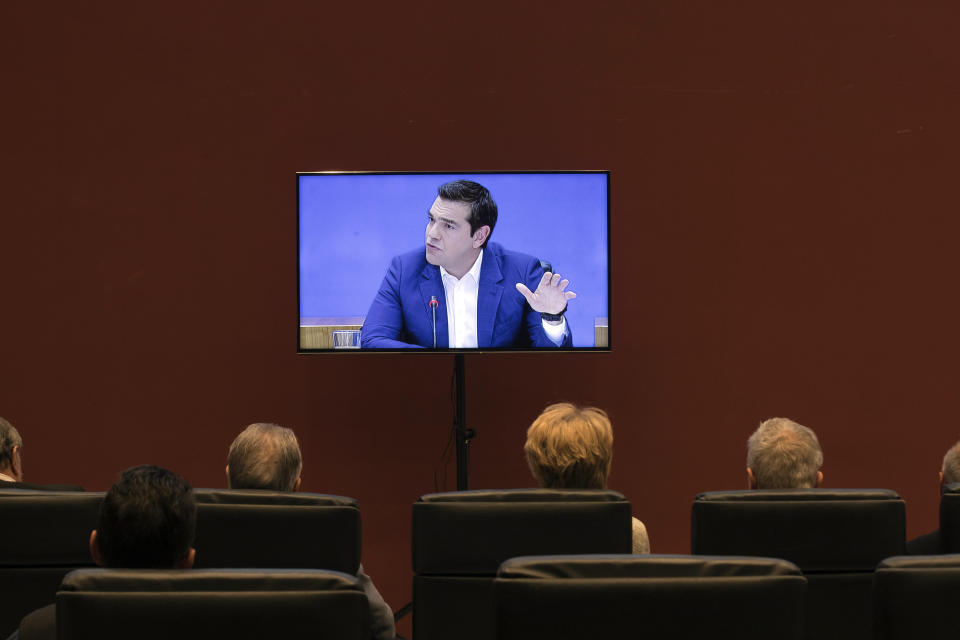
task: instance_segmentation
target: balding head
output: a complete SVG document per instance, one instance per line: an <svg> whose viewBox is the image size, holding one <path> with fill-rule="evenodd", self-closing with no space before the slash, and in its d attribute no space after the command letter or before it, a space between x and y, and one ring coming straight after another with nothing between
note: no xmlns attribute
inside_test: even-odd
<svg viewBox="0 0 960 640"><path fill-rule="evenodd" d="M823 463L823 456L817 437L811 429L785 418L773 418L762 422L748 440L747 465L751 488L766 489L811 488L818 486L822 480L820 469Z"/></svg>
<svg viewBox="0 0 960 640"><path fill-rule="evenodd" d="M299 488L299 482L302 469L302 460L299 444L293 431L275 424L257 423L249 426L236 437L229 450L227 471L229 487L235 489L260 489L280 491L293 491Z"/></svg>

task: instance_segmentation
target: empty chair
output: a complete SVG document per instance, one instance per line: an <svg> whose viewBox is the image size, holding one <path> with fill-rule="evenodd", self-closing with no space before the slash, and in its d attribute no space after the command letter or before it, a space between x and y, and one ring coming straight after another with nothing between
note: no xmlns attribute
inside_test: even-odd
<svg viewBox="0 0 960 640"><path fill-rule="evenodd" d="M89 550L90 533L96 526L98 512L103 496L102 492L61 492L18 489L0 489L0 520L3 524L0 548L0 591L3 595L3 602L0 608L0 637L6 637L17 627L22 617L35 609L52 603L62 579L68 572L79 567L90 567L94 565Z"/></svg>
<svg viewBox="0 0 960 640"><path fill-rule="evenodd" d="M632 521L630 504L620 493L607 490L572 490L520 489L452 492L424 495L413 506L413 617L414 637L418 640L487 640L493 637L493 579L501 562L515 556L536 554L631 553Z"/></svg>
<svg viewBox="0 0 960 640"><path fill-rule="evenodd" d="M360 513L356 500L348 497L321 494L248 490L198 489L194 491L197 503L197 521L195 543L197 568L255 567L264 568L306 568L334 570L356 575L360 562L361 542Z"/></svg>
<svg viewBox="0 0 960 640"><path fill-rule="evenodd" d="M494 583L497 640L582 640L588 638L736 638L771 638L800 640L803 636L803 598L807 583L798 567L784 560L764 558L652 555L586 555L578 556L545 556L512 558L501 565Z"/></svg>
<svg viewBox="0 0 960 640"><path fill-rule="evenodd" d="M903 556L887 558L878 565L874 578L875 615L877 640L912 640L916 638L945 638L954 636L957 628L957 605L960 600L960 555L932 555L928 556Z"/></svg>
<svg viewBox="0 0 960 640"><path fill-rule="evenodd" d="M874 567L885 557L903 554L905 534L905 504L895 492L881 489L797 489L789 490L718 491L698 494L692 506L692 553L714 555L751 555L784 558L800 566L808 580L806 631L808 638L872 638L873 619L871 593Z"/></svg>
<svg viewBox="0 0 960 640"><path fill-rule="evenodd" d="M57 637L61 640L101 639L116 640L135 638L142 640L176 638L181 640L219 638L261 640L265 638L363 640L369 637L368 602L355 577L338 572L315 570L143 570L84 569L75 571L66 576L56 597ZM21 633L22 640L30 640L30 629L23 627Z"/></svg>

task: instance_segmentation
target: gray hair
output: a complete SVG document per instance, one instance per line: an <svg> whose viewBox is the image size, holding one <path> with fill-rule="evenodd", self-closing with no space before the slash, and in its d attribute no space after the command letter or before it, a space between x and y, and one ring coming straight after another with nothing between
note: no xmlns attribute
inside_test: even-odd
<svg viewBox="0 0 960 640"><path fill-rule="evenodd" d="M7 468L11 466L13 457L13 451L15 447L22 447L22 439L19 433L13 425L0 416L0 468Z"/></svg>
<svg viewBox="0 0 960 640"><path fill-rule="evenodd" d="M755 432L748 439L747 465L753 472L759 489L813 488L816 484L818 472L823 463L823 455L817 437L811 429L785 418L772 418L761 423Z"/></svg>
<svg viewBox="0 0 960 640"><path fill-rule="evenodd" d="M296 436L292 430L275 424L257 423L248 426L232 443L228 454L229 486L235 489L265 489L279 491L292 491L301 473L302 467L301 451Z"/></svg>
<svg viewBox="0 0 960 640"><path fill-rule="evenodd" d="M958 442L950 448L944 456L942 468L943 478L943 483L946 484L960 482L960 442Z"/></svg>

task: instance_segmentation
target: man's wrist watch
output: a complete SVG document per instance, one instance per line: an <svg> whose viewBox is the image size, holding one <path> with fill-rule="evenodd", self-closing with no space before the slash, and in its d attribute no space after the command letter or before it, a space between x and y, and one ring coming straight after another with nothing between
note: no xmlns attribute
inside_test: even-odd
<svg viewBox="0 0 960 640"><path fill-rule="evenodd" d="M565 313L567 309L567 305L558 314L554 314L542 312L540 312L541 318L546 321L553 322L562 320Z"/></svg>

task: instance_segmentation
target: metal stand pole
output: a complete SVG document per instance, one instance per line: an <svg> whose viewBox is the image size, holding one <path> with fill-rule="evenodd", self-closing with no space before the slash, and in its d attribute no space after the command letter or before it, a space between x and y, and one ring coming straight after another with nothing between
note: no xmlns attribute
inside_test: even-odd
<svg viewBox="0 0 960 640"><path fill-rule="evenodd" d="M457 484L457 491L468 490L469 441L476 436L475 431L466 427L466 414L465 403L466 399L465 382L465 369L464 354L458 352L455 356L454 368L455 382L455 398L456 410L455 421Z"/></svg>

